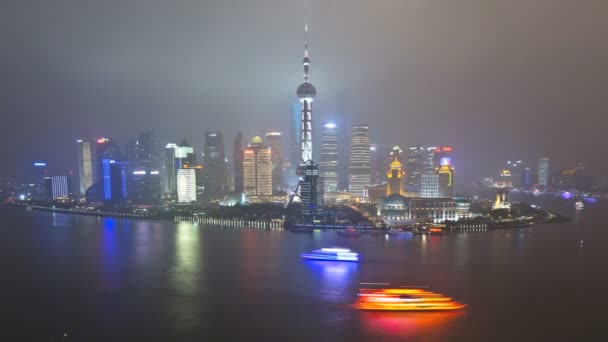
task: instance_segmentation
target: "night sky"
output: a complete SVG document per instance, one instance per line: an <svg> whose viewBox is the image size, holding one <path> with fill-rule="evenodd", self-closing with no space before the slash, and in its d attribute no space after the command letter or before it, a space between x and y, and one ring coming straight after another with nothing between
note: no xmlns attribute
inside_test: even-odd
<svg viewBox="0 0 608 342"><path fill-rule="evenodd" d="M584 162L599 176L607 166L605 133L608 102L608 1L604 0L300 0L211 1L101 0L3 0L0 12L0 112L3 119L0 134L0 176L17 177L36 160L47 160L55 173L75 167L77 137L109 135L122 143L151 128L164 142L187 139L200 151L205 130L223 129L228 150L232 150L232 138L239 128L248 136L273 128L287 132L291 104L302 78L304 7L308 7L311 66L311 81L319 91L314 110L315 127L330 119L343 126L362 121L369 123L372 142L386 145L451 144L456 148L456 174L463 182L492 173L508 159L535 160L547 154L557 168Z"/></svg>

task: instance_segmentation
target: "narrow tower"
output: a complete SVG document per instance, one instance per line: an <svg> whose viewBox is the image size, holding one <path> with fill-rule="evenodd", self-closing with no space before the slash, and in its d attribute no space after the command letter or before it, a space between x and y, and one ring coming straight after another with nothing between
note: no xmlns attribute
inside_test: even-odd
<svg viewBox="0 0 608 342"><path fill-rule="evenodd" d="M304 81L297 89L297 95L301 105L301 155L302 153L301 160L302 164L312 161L312 103L316 95L316 89L309 81L309 71L310 61L308 51L308 38L307 40L308 29L307 20L305 26L305 48L303 61L304 73Z"/></svg>
<svg viewBox="0 0 608 342"><path fill-rule="evenodd" d="M316 89L309 81L309 71L310 61L308 51L308 41L307 37L308 31L307 19L305 25L305 47L303 63L304 71L304 82L297 89L296 94L299 100L301 107L301 160L297 172L299 179L298 191L302 204L302 218L304 222L313 222L323 216L323 180L319 176L319 166L312 161L312 103L316 95Z"/></svg>

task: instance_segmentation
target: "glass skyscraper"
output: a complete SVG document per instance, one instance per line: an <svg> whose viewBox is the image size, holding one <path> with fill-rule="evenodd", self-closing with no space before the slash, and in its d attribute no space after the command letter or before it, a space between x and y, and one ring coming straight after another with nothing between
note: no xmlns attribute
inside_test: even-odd
<svg viewBox="0 0 608 342"><path fill-rule="evenodd" d="M204 182L206 197L210 199L219 198L227 192L227 183L228 177L226 167L226 162L225 151L222 132L218 131L208 131L205 135L205 139L203 160L205 181Z"/></svg>
<svg viewBox="0 0 608 342"><path fill-rule="evenodd" d="M320 170L320 176L323 180L325 193L333 193L337 192L338 184L338 162L339 154L338 156L339 147L336 126L334 123L324 123L321 136L321 147L319 168Z"/></svg>
<svg viewBox="0 0 608 342"><path fill-rule="evenodd" d="M349 189L352 198L356 200L363 200L365 196L365 187L370 184L371 176L371 161L369 137L369 128L367 124L359 124L353 126L352 130L350 159L349 168Z"/></svg>

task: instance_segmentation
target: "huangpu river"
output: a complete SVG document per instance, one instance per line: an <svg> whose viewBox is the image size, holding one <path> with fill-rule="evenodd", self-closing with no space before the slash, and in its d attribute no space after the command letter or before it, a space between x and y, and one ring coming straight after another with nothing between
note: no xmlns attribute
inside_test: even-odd
<svg viewBox="0 0 608 342"><path fill-rule="evenodd" d="M236 229L163 221L141 221L30 211L4 206L0 207L0 322L0 339L4 341L50 341L66 333L74 341L465 341L592 341L605 336L608 280L608 202L586 203L585 209L576 211L572 201L550 196L513 195L573 218L570 222L519 229L463 233L441 236L394 237L365 235L358 238L342 237L331 231L302 234L279 230ZM410 313L386 312L359 312L350 307L361 282L379 282L399 286L429 286L430 290L448 295L469 306L460 312ZM361 263L303 261L300 253L331 246L347 247L361 253Z"/></svg>

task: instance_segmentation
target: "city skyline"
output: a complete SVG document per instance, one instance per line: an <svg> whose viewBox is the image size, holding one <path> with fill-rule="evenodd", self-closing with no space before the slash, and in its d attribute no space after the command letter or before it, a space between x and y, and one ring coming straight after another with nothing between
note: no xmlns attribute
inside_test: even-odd
<svg viewBox="0 0 608 342"><path fill-rule="evenodd" d="M439 10L428 5L403 2L377 6L364 2L334 1L328 4L317 1L307 5L312 28L309 32L317 58L315 84L325 91L315 110L317 117L313 131L319 134L321 121L331 120L341 127L349 127L355 122L369 122L372 142L383 145L451 144L457 148L458 170L472 181L499 167L504 155L518 155L528 161L546 154L558 168L583 161L593 173L606 168L606 161L596 157L584 146L594 146L601 136L601 127L586 124L602 114L606 102L596 86L603 74L592 72L607 51L591 43L599 34L601 26L562 25L564 14L570 24L580 17L598 25L606 25L596 18L600 10L591 6L575 11L566 6L525 7L528 14L518 31L523 38L514 41L499 23L487 24L492 19L513 16L521 9L518 4L506 9L497 2L488 1L483 14L468 10L468 1L454 1ZM288 1L261 16L247 16L249 4L235 4L224 10L236 16L229 24L204 19L220 10L202 1L181 17L164 5L148 7L134 3L99 14L100 20L92 23L84 20L90 8L85 5L73 7L75 15L62 22L61 5L33 15L25 6L14 3L6 22L20 38L5 45L11 67L4 81L8 92L3 92L2 111L12 119L0 136L5 145L18 138L14 133L28 131L32 142L18 151L9 148L1 152L1 159L14 161L10 167L0 170L2 177L16 177L34 160L47 159L52 167L69 164L77 172L75 158L60 153L68 143L82 136L111 136L122 143L130 139L133 126L156 131L162 141L179 141L185 137L200 151L204 130L222 130L227 138L242 129L248 137L270 128L289 133L288 107L293 99L292 85L302 77L293 67L293 59L300 54L301 21L290 19L303 16L303 4ZM384 25L355 26L365 15L385 17ZM252 127L230 127L246 115L257 117ZM563 53L563 40L550 37L581 35L591 39L568 40L568 53ZM152 22L179 22L178 28L147 26L148 18ZM514 61L513 55L499 53L504 45L526 56ZM539 29L530 18L540 13L547 19ZM542 51L530 48L541 37L548 39ZM585 56L586 63L573 69L578 55ZM124 31L124 46L111 38ZM214 37L210 33L223 29L229 36ZM508 145L494 139L500 135L510 138ZM79 39L64 39L72 32L79 32ZM216 59L232 49L231 58ZM111 27L107 19L111 16L119 23ZM175 46L168 45L175 37L182 38ZM35 64L35 55L48 56ZM559 74L564 82L551 82ZM227 45L226 38L239 39ZM384 118L379 123L372 122L375 117ZM519 131L517 139L508 132ZM139 34L132 30L142 24ZM251 82L261 86L251 89Z"/></svg>

